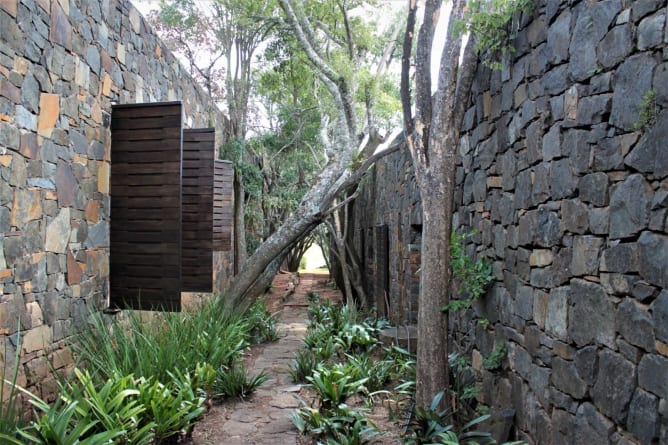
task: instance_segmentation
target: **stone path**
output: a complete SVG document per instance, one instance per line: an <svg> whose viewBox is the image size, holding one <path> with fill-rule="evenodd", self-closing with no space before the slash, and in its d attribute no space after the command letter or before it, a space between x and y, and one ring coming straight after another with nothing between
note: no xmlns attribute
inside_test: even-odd
<svg viewBox="0 0 668 445"><path fill-rule="evenodd" d="M222 423L222 428L215 428L220 432L207 434L206 440L201 443L212 444L233 445L250 444L295 445L297 441L297 432L289 418L298 404L296 396L301 388L292 382L288 370L297 350L301 347L306 328L308 302L305 297L307 293L315 289L319 280L325 279L323 275L303 274L293 294L289 296L278 316L281 320L278 326L281 337L277 342L267 344L249 369L250 373L254 375L265 369L270 379L261 386L248 401L240 401L226 407L227 414L214 421Z"/></svg>

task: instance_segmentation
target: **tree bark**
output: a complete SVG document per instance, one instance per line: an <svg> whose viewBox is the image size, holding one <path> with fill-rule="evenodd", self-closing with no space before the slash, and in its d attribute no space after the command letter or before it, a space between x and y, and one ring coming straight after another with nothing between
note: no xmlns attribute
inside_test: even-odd
<svg viewBox="0 0 668 445"><path fill-rule="evenodd" d="M410 0L408 26L405 34L401 90L407 141L413 162L422 202L423 222L420 287L418 315L418 334L416 406L428 408L434 396L442 390L448 395L442 401L443 409L449 397L448 342L448 315L441 310L449 302L451 283L450 258L451 254L450 237L452 222L456 164L456 152L459 142L461 126L477 64L477 57L473 57L473 36L468 42L461 65L459 59L462 46L462 36L455 37L452 31L454 21L462 18L467 0L455 0L450 15L445 45L440 58L438 88L433 97L431 91L431 47L441 5L441 0L427 0L424 10L424 22L419 33L416 53L415 120L412 114L408 70L417 9L415 1Z"/></svg>

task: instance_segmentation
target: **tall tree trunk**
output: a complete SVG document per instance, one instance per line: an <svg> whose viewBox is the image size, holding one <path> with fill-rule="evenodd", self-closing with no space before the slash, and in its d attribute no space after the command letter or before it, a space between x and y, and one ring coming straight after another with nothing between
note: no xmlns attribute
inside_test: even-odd
<svg viewBox="0 0 668 445"><path fill-rule="evenodd" d="M441 6L441 0L427 0L424 9L424 22L419 32L415 61L415 118L412 113L409 81L410 59L417 8L417 0L410 0L406 31L403 48L401 93L407 142L413 163L422 201L423 221L420 289L418 315L418 341L416 406L428 408L432 399L440 391L447 393L442 402L443 408L449 399L448 340L448 319L442 308L449 302L451 282L450 260L452 220L457 150L463 118L469 99L472 82L477 65L477 56L474 51L475 37L470 37L461 62L462 38L453 33L454 22L462 18L468 0L454 0L449 19L445 45L440 58L438 88L433 97L431 89L431 48Z"/></svg>
<svg viewBox="0 0 668 445"><path fill-rule="evenodd" d="M418 313L417 377L416 388L416 405L423 407L429 406L433 397L440 391L448 392L449 385L448 356L448 314L440 310L448 303L451 278L449 234L452 226L452 205L454 190L454 179L455 165L454 152L457 144L450 144L446 139L439 148L434 147L439 159L432 159L430 172L422 178L420 188L423 212L421 255L420 295Z"/></svg>
<svg viewBox="0 0 668 445"><path fill-rule="evenodd" d="M247 258L246 243L246 233L245 229L244 204L245 194L242 175L238 168L235 168L234 177L234 238L233 242L234 264L234 274L237 275L241 269Z"/></svg>

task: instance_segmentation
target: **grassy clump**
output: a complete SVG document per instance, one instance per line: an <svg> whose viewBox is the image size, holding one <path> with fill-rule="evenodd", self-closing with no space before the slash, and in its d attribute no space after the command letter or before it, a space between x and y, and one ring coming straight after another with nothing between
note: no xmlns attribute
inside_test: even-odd
<svg viewBox="0 0 668 445"><path fill-rule="evenodd" d="M139 311L127 311L116 317L110 317L98 312L91 314L87 326L72 338L70 345L76 355L79 365L86 365L86 369L75 368L72 379L59 381L59 396L55 403L49 404L37 396L15 385L16 371L10 386L10 403L1 408L0 442L12 444L64 444L81 445L114 444L149 445L182 440L190 435L195 424L205 410L206 398L246 397L268 378L264 371L251 378L243 367L242 353L250 344L277 339L276 322L263 305L257 303L246 316L225 312L221 299L212 299L178 313L150 313ZM10 419L17 419L18 392L27 396L35 411L34 420L26 426Z"/></svg>

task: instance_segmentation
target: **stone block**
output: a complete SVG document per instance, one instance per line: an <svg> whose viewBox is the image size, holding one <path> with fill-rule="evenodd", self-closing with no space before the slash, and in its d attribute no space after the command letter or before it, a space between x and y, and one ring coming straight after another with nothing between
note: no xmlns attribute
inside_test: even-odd
<svg viewBox="0 0 668 445"><path fill-rule="evenodd" d="M655 331L656 339L668 344L668 290L663 289L659 295L650 307Z"/></svg>
<svg viewBox="0 0 668 445"><path fill-rule="evenodd" d="M569 296L570 304L568 316L568 334L578 346L584 346L594 342L615 348L615 329L614 318L615 314L613 305L600 285L579 279L571 280Z"/></svg>
<svg viewBox="0 0 668 445"><path fill-rule="evenodd" d="M552 212L543 207L542 206L534 216L534 222L533 226L536 230L535 242L542 247L551 247L557 244L563 234L560 219L556 212Z"/></svg>
<svg viewBox="0 0 668 445"><path fill-rule="evenodd" d="M656 178L662 178L668 176L668 158L665 154L664 149L664 144L668 137L668 110L663 110L658 116L656 124L652 126L649 130L645 132L634 148L628 155L625 160L625 164L641 172L653 174Z"/></svg>
<svg viewBox="0 0 668 445"><path fill-rule="evenodd" d="M601 207L607 206L609 201L609 190L608 192L609 180L607 174L600 172L589 174L581 178L578 185L579 194L579 198L584 202L590 203L596 206Z"/></svg>
<svg viewBox="0 0 668 445"><path fill-rule="evenodd" d="M549 63L556 65L568 59L568 51L570 44L572 14L568 9L561 13L557 19L551 24L547 32L547 45L545 53L547 54Z"/></svg>
<svg viewBox="0 0 668 445"><path fill-rule="evenodd" d="M638 382L639 386L657 396L664 399L668 399L668 379L665 377L668 376L668 358L653 354L645 354L640 362L638 369Z"/></svg>
<svg viewBox="0 0 668 445"><path fill-rule="evenodd" d="M533 296L534 301L533 304L533 320L541 329L545 329L545 323L548 312L548 308L549 294L543 291L538 289L534 289Z"/></svg>
<svg viewBox="0 0 668 445"><path fill-rule="evenodd" d="M599 355L599 363L598 374L592 392L593 401L597 408L604 414L612 419L619 424L623 424L626 420L628 412L628 406L632 396L635 387L636 369L633 363L625 359L620 355L605 348Z"/></svg>
<svg viewBox="0 0 668 445"><path fill-rule="evenodd" d="M31 329L24 333L22 340L22 348L24 353L29 353L41 350L52 343L52 329L47 325L41 325L32 329Z"/></svg>
<svg viewBox="0 0 668 445"><path fill-rule="evenodd" d="M654 285L664 288L668 288L668 236L645 231L641 235L638 240L639 271L644 280Z"/></svg>
<svg viewBox="0 0 668 445"><path fill-rule="evenodd" d="M45 251L62 254L65 252L70 235L71 228L70 221L70 208L62 208L56 217L51 220L47 225L46 234Z"/></svg>
<svg viewBox="0 0 668 445"><path fill-rule="evenodd" d="M641 443L646 444L654 443L653 440L658 438L658 401L656 397L640 388L636 388L629 409L629 414L626 424L627 428Z"/></svg>
<svg viewBox="0 0 668 445"><path fill-rule="evenodd" d="M552 163L550 174L550 188L553 199L557 200L567 198L573 195L576 188L577 183L570 165L570 160L566 159L560 159Z"/></svg>
<svg viewBox="0 0 668 445"><path fill-rule="evenodd" d="M638 233L646 227L649 221L649 213L653 192L651 187L640 174L632 174L621 183L613 187L610 202L610 237L614 239L632 236Z"/></svg>
<svg viewBox="0 0 668 445"><path fill-rule="evenodd" d="M571 162L571 166L576 174L580 174L589 171L592 155L592 147L590 141L589 142L590 135L589 131L576 129L569 129L564 134L562 146L562 151L565 156L568 156Z"/></svg>
<svg viewBox="0 0 668 445"><path fill-rule="evenodd" d="M595 406L588 402L585 402L578 407L573 434L573 444L599 444L610 443L610 437L615 429L614 424L598 411Z"/></svg>
<svg viewBox="0 0 668 445"><path fill-rule="evenodd" d="M624 130L632 130L636 122L637 124L641 106L642 96L652 88L652 75L656 62L652 56L647 54L637 54L626 59L617 69L615 75L615 88L613 96L612 107L610 118L610 123L615 126Z"/></svg>
<svg viewBox="0 0 668 445"><path fill-rule="evenodd" d="M553 159L561 157L562 153L561 148L562 141L561 128L559 125L553 125L550 129L543 137L542 146L542 156L544 163Z"/></svg>
<svg viewBox="0 0 668 445"><path fill-rule="evenodd" d="M639 347L649 352L653 351L654 345L654 323L647 309L631 299L626 298L617 308L616 321L617 328L622 336L631 344Z"/></svg>
<svg viewBox="0 0 668 445"><path fill-rule="evenodd" d="M549 164L545 163L542 163L535 166L531 176L532 187L531 190L531 201L533 206L546 202L550 197L550 171Z"/></svg>
<svg viewBox="0 0 668 445"><path fill-rule="evenodd" d="M600 269L603 272L614 272L623 274L631 272L638 272L639 268L639 263L637 247L636 243L621 243L615 244L603 250Z"/></svg>
<svg viewBox="0 0 668 445"><path fill-rule="evenodd" d="M570 395L576 399L579 399L583 398L587 390L587 383L579 377L576 366L573 362L564 360L560 358L555 358L552 362L552 372L551 381L554 386L561 391Z"/></svg>
<svg viewBox="0 0 668 445"><path fill-rule="evenodd" d="M547 307L545 319L545 331L549 334L567 342L568 338L568 298L570 290L569 287L560 287L550 291L547 301Z"/></svg>
<svg viewBox="0 0 668 445"><path fill-rule="evenodd" d="M599 62L603 68L610 68L615 66L624 60L631 52L633 48L632 29L630 23L625 23L614 27L607 33L597 48L597 54Z"/></svg>
<svg viewBox="0 0 668 445"><path fill-rule="evenodd" d="M663 40L663 31L666 20L666 15L665 10L645 18L639 23L638 30L637 44L639 50L646 50L657 46L661 44Z"/></svg>
<svg viewBox="0 0 668 445"><path fill-rule="evenodd" d="M608 234L609 230L609 207L597 209L598 208L590 209L588 216L589 220L589 226L592 233L596 235L604 235Z"/></svg>
<svg viewBox="0 0 668 445"><path fill-rule="evenodd" d="M537 249L532 251L530 256L529 261L530 266L535 267L544 267L549 265L553 263L554 256L550 250L544 249Z"/></svg>
<svg viewBox="0 0 668 445"><path fill-rule="evenodd" d="M39 116L37 126L37 130L40 136L46 137L50 137L57 121L60 115L59 95L55 94L41 93L39 101Z"/></svg>
<svg viewBox="0 0 668 445"><path fill-rule="evenodd" d="M570 271L574 276L593 275L597 274L599 266L599 262L603 240L597 237L587 235L585 236L575 236L573 239L573 248L570 266Z"/></svg>
<svg viewBox="0 0 668 445"><path fill-rule="evenodd" d="M573 199L571 200L566 200L562 201L561 206L562 223L563 223L565 231L576 234L581 234L586 232L589 227L589 214L588 216L589 208L578 199Z"/></svg>
<svg viewBox="0 0 668 445"><path fill-rule="evenodd" d="M18 227L23 227L27 222L39 219L41 218L42 211L41 200L41 194L40 190L35 188L27 189L20 188L15 190L11 216L11 225Z"/></svg>

